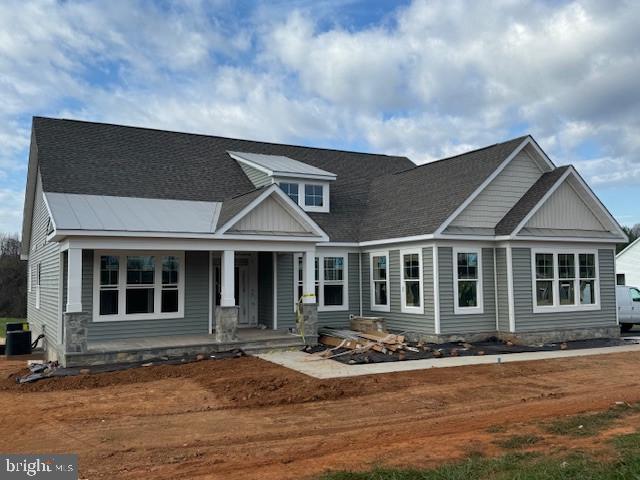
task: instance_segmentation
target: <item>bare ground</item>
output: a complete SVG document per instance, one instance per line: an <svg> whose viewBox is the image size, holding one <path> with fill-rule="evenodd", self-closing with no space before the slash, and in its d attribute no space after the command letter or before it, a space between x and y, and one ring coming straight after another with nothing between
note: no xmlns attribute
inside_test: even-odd
<svg viewBox="0 0 640 480"><path fill-rule="evenodd" d="M573 438L550 435L539 427L545 422L576 413L605 410L617 402L640 402L640 381L637 376L640 352L603 356L429 370L331 380L317 380L252 357L192 363L187 365L149 367L126 371L47 380L19 387L10 376L20 371L25 362L0 361L0 451L22 453L79 453L81 478L281 479L309 477L330 469L366 469L376 465L431 466L477 453L496 456L504 451L495 441L531 432L544 438L531 448L550 452L575 449L596 449L610 435L636 431L640 424L640 415L632 414L595 437Z"/></svg>

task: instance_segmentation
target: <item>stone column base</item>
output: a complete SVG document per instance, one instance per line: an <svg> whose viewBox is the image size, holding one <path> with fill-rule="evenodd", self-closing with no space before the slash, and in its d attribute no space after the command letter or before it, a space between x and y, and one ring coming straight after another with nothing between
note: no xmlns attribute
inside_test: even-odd
<svg viewBox="0 0 640 480"><path fill-rule="evenodd" d="M91 314L84 312L75 312L71 313L64 313L64 353L85 353L87 350L87 328L91 318Z"/></svg>
<svg viewBox="0 0 640 480"><path fill-rule="evenodd" d="M318 317L317 304L307 304L303 303L301 307L302 319L302 325L299 321L297 325L298 330L304 337L307 344L314 344L317 342L318 332Z"/></svg>
<svg viewBox="0 0 640 480"><path fill-rule="evenodd" d="M228 307L216 306L216 323L215 334L216 342L224 343L236 341L238 339L237 334L238 320L239 306L234 306Z"/></svg>

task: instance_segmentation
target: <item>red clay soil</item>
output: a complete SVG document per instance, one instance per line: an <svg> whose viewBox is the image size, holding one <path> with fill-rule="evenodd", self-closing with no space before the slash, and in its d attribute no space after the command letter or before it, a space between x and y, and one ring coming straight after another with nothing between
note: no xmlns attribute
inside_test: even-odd
<svg viewBox="0 0 640 480"><path fill-rule="evenodd" d="M309 477L330 469L367 469L374 465L432 466L478 452L490 455L502 453L493 441L509 435L536 430L541 422L576 413L606 409L617 401L640 402L640 380L636 380L640 352L591 357L439 369L320 381L252 357L202 362L176 366L154 366L119 372L51 379L18 387L11 376L23 369L24 362L0 362L0 409L4 417L0 424L0 451L22 453L79 453L81 478L283 479ZM570 440L547 436L539 448L585 448L599 439ZM615 427L626 431L640 425L640 414Z"/></svg>

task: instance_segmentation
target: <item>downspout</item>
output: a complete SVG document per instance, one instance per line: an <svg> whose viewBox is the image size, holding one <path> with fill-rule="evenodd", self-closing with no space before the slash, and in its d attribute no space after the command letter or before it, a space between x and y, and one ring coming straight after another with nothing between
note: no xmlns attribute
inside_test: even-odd
<svg viewBox="0 0 640 480"><path fill-rule="evenodd" d="M362 252L358 252L359 260L359 316L363 317L363 302L362 281Z"/></svg>

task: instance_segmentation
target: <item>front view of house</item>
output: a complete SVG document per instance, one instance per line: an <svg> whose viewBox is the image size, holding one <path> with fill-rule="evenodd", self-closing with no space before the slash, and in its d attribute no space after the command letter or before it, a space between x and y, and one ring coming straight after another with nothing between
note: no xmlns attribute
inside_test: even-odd
<svg viewBox="0 0 640 480"><path fill-rule="evenodd" d="M618 335L615 295L615 243L627 241L620 227L572 166L556 167L529 135L418 167L405 157L367 154L85 122L36 117L33 122L23 226L23 258L28 259L28 320L35 334L44 333L47 355L68 366L130 360L236 348L257 349L290 347L316 342L318 326L347 327L351 315L384 317L390 329L432 341L479 338L494 335L530 342Z"/></svg>

